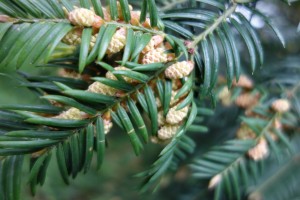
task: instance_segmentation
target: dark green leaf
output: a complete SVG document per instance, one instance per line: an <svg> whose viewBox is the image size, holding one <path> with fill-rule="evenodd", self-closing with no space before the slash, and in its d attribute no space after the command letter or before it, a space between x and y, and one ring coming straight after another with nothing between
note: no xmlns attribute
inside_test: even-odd
<svg viewBox="0 0 300 200"><path fill-rule="evenodd" d="M213 69L211 65L211 60L209 54L209 49L207 40L203 40L201 43L202 53L203 51L204 63L204 75L203 90L203 94L206 95L210 86L211 80L211 70Z"/></svg>
<svg viewBox="0 0 300 200"><path fill-rule="evenodd" d="M189 105L193 100L193 92L191 91L187 97L177 106L176 110L179 110Z"/></svg>
<svg viewBox="0 0 300 200"><path fill-rule="evenodd" d="M3 164L2 175L3 173L3 179L1 185L3 184L3 189L5 198L6 198L9 200L13 200L13 196L14 196L13 192L13 188L14 184L13 185L14 173L14 161L15 157L13 156L6 159L5 160ZM5 173L5 177L4 175Z"/></svg>
<svg viewBox="0 0 300 200"><path fill-rule="evenodd" d="M169 13L161 15L161 19L170 19L175 18L189 20L195 20L209 22L213 21L214 17L212 16L210 16L205 13L198 13L186 12L188 13L180 12L172 12L174 13Z"/></svg>
<svg viewBox="0 0 300 200"><path fill-rule="evenodd" d="M148 138L148 132L146 126L142 117L135 103L132 99L128 99L127 102L130 112L135 123L138 129L138 134L139 132L146 143L147 143L149 139Z"/></svg>
<svg viewBox="0 0 300 200"><path fill-rule="evenodd" d="M145 22L148 8L148 2L147 4L148 0L143 0L141 10L140 21L141 23Z"/></svg>
<svg viewBox="0 0 300 200"><path fill-rule="evenodd" d="M76 133L69 141L69 146L71 153L72 170L72 177L75 178L80 170L79 165L80 167L79 158L79 149L78 142L77 138L78 136Z"/></svg>
<svg viewBox="0 0 300 200"><path fill-rule="evenodd" d="M206 108L198 108L197 111L199 115L203 115L212 116L214 113L214 111L210 109Z"/></svg>
<svg viewBox="0 0 300 200"><path fill-rule="evenodd" d="M60 0L63 6L67 8L68 12L69 11L73 10L73 6L71 2L67 0Z"/></svg>
<svg viewBox="0 0 300 200"><path fill-rule="evenodd" d="M17 59L19 55L22 56L24 56L22 54L20 55L20 49L24 49L32 37L33 34L36 34L37 38L41 37L42 35L40 34L44 34L53 26L48 24L44 25L40 23L36 23L32 25L25 30L22 30L22 34L18 37L13 46L12 45L6 55L5 60L4 58L0 64L0 65L7 66L7 68L12 68L17 66L12 66L17 64ZM32 39L35 40L35 38ZM25 60L23 59L22 59L23 61Z"/></svg>
<svg viewBox="0 0 300 200"><path fill-rule="evenodd" d="M151 122L151 127L152 135L154 135L156 134L158 130L158 126L157 117L158 113L156 103L155 97L153 92L151 88L147 85L146 85L144 89L146 100L149 110L149 114Z"/></svg>
<svg viewBox="0 0 300 200"><path fill-rule="evenodd" d="M163 80L159 79L158 81L157 79L156 85L159 96L160 102L163 103L164 101L164 85Z"/></svg>
<svg viewBox="0 0 300 200"><path fill-rule="evenodd" d="M37 179L37 177L43 164L43 163L47 157L48 155L49 154L45 153L34 160L34 163L30 170L30 172L29 181L31 182L35 179Z"/></svg>
<svg viewBox="0 0 300 200"><path fill-rule="evenodd" d="M224 34L221 30L218 29L217 32L223 47L226 58L227 64L227 69L226 73L227 77L227 84L228 88L230 88L232 84L234 73L234 63L232 49L231 50L229 42L226 38Z"/></svg>
<svg viewBox="0 0 300 200"><path fill-rule="evenodd" d="M110 13L112 20L116 21L118 17L117 1L115 0L107 0L110 10Z"/></svg>
<svg viewBox="0 0 300 200"><path fill-rule="evenodd" d="M141 65L133 68L132 70L137 71L142 71L140 72L149 71L156 71L164 67L166 65L163 63L153 63L151 64Z"/></svg>
<svg viewBox="0 0 300 200"><path fill-rule="evenodd" d="M160 103L164 104L163 105L164 116L165 115L167 115L168 111L169 111L171 99L172 93L172 82L168 80L165 81L164 94L164 101Z"/></svg>
<svg viewBox="0 0 300 200"><path fill-rule="evenodd" d="M122 12L123 17L125 22L129 22L131 18L130 12L129 5L127 0L120 0L120 4Z"/></svg>
<svg viewBox="0 0 300 200"><path fill-rule="evenodd" d="M2 38L4 36L6 32L13 24L11 23L1 23L0 26L0 42Z"/></svg>
<svg viewBox="0 0 300 200"><path fill-rule="evenodd" d="M273 130L275 133L283 143L284 144L287 146L290 152L294 152L293 145L292 147L291 143L286 135L285 135L278 129L274 128Z"/></svg>
<svg viewBox="0 0 300 200"><path fill-rule="evenodd" d="M252 72L254 72L256 67L256 59L255 48L253 43L248 32L246 30L248 29L244 29L241 24L237 22L233 17L231 20L231 22L235 27L241 35L243 38L248 48L250 56Z"/></svg>
<svg viewBox="0 0 300 200"><path fill-rule="evenodd" d="M131 78L140 82L145 83L149 80L149 76L146 75L141 73L129 70L116 70L112 72L114 73L112 74L116 75L120 75Z"/></svg>
<svg viewBox="0 0 300 200"><path fill-rule="evenodd" d="M100 47L101 47L100 44L104 34L106 30L106 27L105 26L101 26L100 30L99 28L98 36L97 36L95 44L93 48L89 54L87 59L86 64L89 64L93 62L98 55Z"/></svg>
<svg viewBox="0 0 300 200"><path fill-rule="evenodd" d="M174 31L179 34L186 38L191 39L193 38L193 34L190 31L174 22L168 20L164 20L164 25L165 23L166 28L171 29L173 31Z"/></svg>
<svg viewBox="0 0 300 200"><path fill-rule="evenodd" d="M57 23L45 34L43 36L37 44L33 47L34 51L27 51L30 52L30 53L22 63L21 67L20 68L34 64L35 65L47 62L49 56L53 51L55 47L61 40L64 36L66 34L72 29L72 26L68 24L64 23Z"/></svg>
<svg viewBox="0 0 300 200"><path fill-rule="evenodd" d="M262 18L270 27L276 35L280 41L283 46L284 48L285 46L285 42L284 38L281 33L280 31L270 19L258 10L256 9L254 9L250 10Z"/></svg>
<svg viewBox="0 0 300 200"><path fill-rule="evenodd" d="M149 13L150 17L151 27L157 27L159 18L157 10L157 7L155 3L155 0L148 0L149 6Z"/></svg>
<svg viewBox="0 0 300 200"><path fill-rule="evenodd" d="M34 141L0 141L0 147L3 148L25 148L23 149L33 148L37 149L38 148L43 148L48 147L54 145L58 143L58 141L48 140L36 140Z"/></svg>
<svg viewBox="0 0 300 200"><path fill-rule="evenodd" d="M211 77L210 89L212 90L217 82L219 69L220 60L219 49L217 43L217 42L214 35L212 34L210 34L209 37L210 42L212 46L213 54L213 63L212 67L213 67L211 71L212 72Z"/></svg>
<svg viewBox="0 0 300 200"><path fill-rule="evenodd" d="M53 114L57 114L63 110L60 108L48 105L2 105L4 106L0 106L0 109L9 110L21 110L30 112L43 113Z"/></svg>
<svg viewBox="0 0 300 200"><path fill-rule="evenodd" d="M120 105L117 110L117 112L122 123L130 139L132 145L134 149L136 155L138 155L140 154L142 149L143 149L143 146L140 140L136 134L133 126L131 122L129 117L124 109Z"/></svg>
<svg viewBox="0 0 300 200"><path fill-rule="evenodd" d="M204 126L198 125L190 125L187 130L191 132L200 133L204 133L208 132L208 128Z"/></svg>
<svg viewBox="0 0 300 200"><path fill-rule="evenodd" d="M22 180L22 171L24 159L24 156L14 156L15 158L14 167L13 172L14 170L13 185L13 190L14 198L12 199L19 200L21 195L21 193L20 195ZM0 175L1 177L1 172ZM0 190L1 192L1 188Z"/></svg>
<svg viewBox="0 0 300 200"><path fill-rule="evenodd" d="M230 44L233 54L234 61L234 65L236 81L238 82L241 71L241 67L240 58L238 50L238 46L237 48L236 43L234 36L234 35L228 24L225 21L222 25L224 30L224 34L225 34Z"/></svg>
<svg viewBox="0 0 300 200"><path fill-rule="evenodd" d="M108 96L100 94L98 94L90 92L79 90L65 90L64 93L75 98L83 101L96 103L109 104L113 103L115 100L115 98L113 97Z"/></svg>
<svg viewBox="0 0 300 200"><path fill-rule="evenodd" d="M62 127L67 128L65 127L72 128L81 127L86 125L89 121L90 120L74 120L58 119L54 118L40 117L34 117L36 118L31 118L24 120L27 122L29 122L35 124L50 126L57 127Z"/></svg>
<svg viewBox="0 0 300 200"><path fill-rule="evenodd" d="M71 135L73 133L70 131L42 131L24 130L20 130L18 131L12 131L5 134L6 136L15 137L31 138L48 139L54 140L59 139L63 139Z"/></svg>
<svg viewBox="0 0 300 200"><path fill-rule="evenodd" d="M122 62L122 66L124 66L127 61L128 61L131 54L131 51L134 43L133 39L134 41L134 31L131 29L127 29L126 42L126 43L123 55Z"/></svg>
<svg viewBox="0 0 300 200"><path fill-rule="evenodd" d="M92 159L93 153L94 137L94 126L91 124L87 127L86 132L86 141L85 156L84 167L84 171L87 172L90 167Z"/></svg>
<svg viewBox="0 0 300 200"><path fill-rule="evenodd" d="M43 161L43 165L42 165L39 173L37 178L37 182L42 186L45 183L47 172L48 167L52 157L52 152L49 152L44 162Z"/></svg>
<svg viewBox="0 0 300 200"><path fill-rule="evenodd" d="M146 113L149 113L149 109L144 95L142 93L138 92L137 95L138 100L143 109Z"/></svg>
<svg viewBox="0 0 300 200"><path fill-rule="evenodd" d="M93 6L97 15L98 15L102 18L104 18L104 15L102 7L101 1L97 0L91 0Z"/></svg>
<svg viewBox="0 0 300 200"><path fill-rule="evenodd" d="M111 42L111 40L113 36L116 31L117 27L114 25L108 25L103 35L101 40L100 45L101 48L99 48L98 56L97 61L101 61L105 55L110 42ZM112 2L117 2L114 0L109 0ZM112 5L111 3L110 5Z"/></svg>
<svg viewBox="0 0 300 200"><path fill-rule="evenodd" d="M71 106L77 108L81 111L85 112L92 115L94 115L98 112L96 110L90 107L88 107L78 102L71 98L57 95L46 95L48 96L43 96L42 98L56 101L60 103L67 104L65 105Z"/></svg>
<svg viewBox="0 0 300 200"><path fill-rule="evenodd" d="M92 32L92 28L84 28L83 31L81 41L80 53L79 60L79 72L82 73L85 67L87 62L87 58L89 49L90 43Z"/></svg>
<svg viewBox="0 0 300 200"><path fill-rule="evenodd" d="M79 0L81 8L82 7L88 9L90 8L90 4L88 0Z"/></svg>
<svg viewBox="0 0 300 200"><path fill-rule="evenodd" d="M260 40L259 37L254 29L251 25L249 21L247 20L245 16L239 13L236 14L238 15L240 20L241 20L248 30L252 38L259 56L260 65L263 65L264 61L264 51Z"/></svg>
<svg viewBox="0 0 300 200"><path fill-rule="evenodd" d="M185 56L185 59L189 60L188 59L188 53L187 48L183 42L182 41L182 40L174 36L168 36L171 37L174 41L181 49Z"/></svg>
<svg viewBox="0 0 300 200"><path fill-rule="evenodd" d="M96 122L96 141L97 159L97 169L100 169L101 166L104 158L105 148L105 136L104 127L104 123L101 117L98 117L97 121Z"/></svg>
<svg viewBox="0 0 300 200"><path fill-rule="evenodd" d="M199 2L213 6L219 9L224 10L225 8L225 6L221 3L219 1L213 0L197 0L195 1Z"/></svg>
<svg viewBox="0 0 300 200"><path fill-rule="evenodd" d="M135 88L133 86L125 82L118 81L105 78L100 77L96 77L91 79L94 79L92 80L98 81L113 88L115 88L121 90L127 91L131 91Z"/></svg>
<svg viewBox="0 0 300 200"><path fill-rule="evenodd" d="M114 123L116 123L118 127L125 131L125 129L120 119L116 113L115 112L111 112L111 115Z"/></svg>
<svg viewBox="0 0 300 200"><path fill-rule="evenodd" d="M189 92L192 88L193 84L193 80L194 76L192 75L190 75L187 80L186 80L184 84L179 90L176 94L174 98L176 100L183 96L185 94Z"/></svg>
<svg viewBox="0 0 300 200"><path fill-rule="evenodd" d="M150 41L151 39L151 35L147 33L146 33L142 35L138 42L135 46L135 48L133 52L132 51L132 56L131 56L133 59L139 55L141 51L145 48Z"/></svg>
<svg viewBox="0 0 300 200"><path fill-rule="evenodd" d="M63 146L62 144L59 144L56 150L56 153L57 161L60 173L63 179L66 184L69 184L68 175L68 170L67 168L65 156Z"/></svg>
<svg viewBox="0 0 300 200"><path fill-rule="evenodd" d="M197 115L197 106L194 101L192 104L192 107L190 111L189 116L186 123L186 127L189 128L189 127L194 121Z"/></svg>
<svg viewBox="0 0 300 200"><path fill-rule="evenodd" d="M4 36L0 42L0 47L1 45L0 52L0 58L5 59L3 58L7 57L10 49L15 43L15 41L19 38L20 34L27 30L30 25L27 23L22 23L24 24L12 26L7 32ZM6 65L0 65L0 69L3 69L7 67ZM2 59L0 63L4 62L3 61ZM20 40L19 44L21 42Z"/></svg>

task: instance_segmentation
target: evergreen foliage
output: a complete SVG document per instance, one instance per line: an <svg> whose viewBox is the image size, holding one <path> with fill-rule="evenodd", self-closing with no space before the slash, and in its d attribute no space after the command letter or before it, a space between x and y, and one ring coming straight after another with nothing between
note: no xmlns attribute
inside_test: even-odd
<svg viewBox="0 0 300 200"><path fill-rule="evenodd" d="M247 11L249 15L258 17L267 24L284 48L286 43L280 32L269 17L256 8L257 1L239 0L232 1L220 0L146 0L140 1L108 0L104 3L99 0L47 0L43 1L29 0L0 0L0 72L17 71L22 78L21 86L28 88L42 99L41 105L5 105L0 107L0 199L15 200L20 199L22 171L29 163L28 181L32 194L36 194L36 187L45 183L50 162L57 162L61 178L67 184L81 172L87 173L95 159L97 171L105 160L105 152L108 145L109 131L113 123L126 134L135 154L139 157L150 142L162 144L162 150L149 169L136 175L141 178L141 191L145 192L159 188L159 180L168 172L177 170L180 165L188 161L192 172L191 179L196 182L205 183L205 199L213 192L214 199L291 199L297 197L299 180L293 177L292 171L299 177L299 154L298 139L300 113L299 58L292 62L282 63L265 72L257 73L264 64L265 54L260 35L243 11ZM218 105L239 107L237 134L220 139L208 133L211 142L203 152L195 153L197 138L186 133L206 132L218 127ZM25 67L40 67L47 68L60 73L45 76L30 74L20 71ZM257 82L244 75L247 70L256 77ZM241 44L245 46L248 54L246 58L240 48ZM266 169L277 162L272 174Z"/></svg>

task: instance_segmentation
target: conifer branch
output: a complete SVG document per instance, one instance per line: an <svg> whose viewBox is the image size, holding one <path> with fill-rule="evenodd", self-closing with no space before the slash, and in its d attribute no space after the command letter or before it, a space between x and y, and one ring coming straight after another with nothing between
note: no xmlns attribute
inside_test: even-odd
<svg viewBox="0 0 300 200"><path fill-rule="evenodd" d="M194 38L192 43L187 47L190 48L195 48L198 44L200 42L205 39L208 35L212 33L217 29L218 29L221 24L225 20L233 13L234 13L236 9L238 4L234 3L225 11L225 12L214 21L214 23L207 28L205 29L206 30Z"/></svg>

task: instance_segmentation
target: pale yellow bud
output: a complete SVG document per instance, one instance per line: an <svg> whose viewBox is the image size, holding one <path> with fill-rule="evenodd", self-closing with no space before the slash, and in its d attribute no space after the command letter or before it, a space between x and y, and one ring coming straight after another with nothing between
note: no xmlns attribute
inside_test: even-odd
<svg viewBox="0 0 300 200"><path fill-rule="evenodd" d="M90 42L89 49L92 50L95 45L98 35L99 34L94 34L96 35L92 35Z"/></svg>
<svg viewBox="0 0 300 200"><path fill-rule="evenodd" d="M45 149L40 150L33 153L31 155L32 158L39 158L39 157L47 152L47 151L46 147Z"/></svg>
<svg viewBox="0 0 300 200"><path fill-rule="evenodd" d="M106 78L114 80L118 80L117 79L113 74L112 72L108 71L106 74ZM138 83L138 81L128 77L122 76L126 82L131 83ZM114 68L116 70L131 70L123 66L119 66Z"/></svg>
<svg viewBox="0 0 300 200"><path fill-rule="evenodd" d="M63 43L70 45L77 45L81 43L81 41L82 29L78 28L71 30L70 32L66 34L62 40Z"/></svg>
<svg viewBox="0 0 300 200"><path fill-rule="evenodd" d="M233 84L234 85L238 87L242 87L243 88L249 89L253 88L253 82L249 77L245 75L241 75L239 78L238 82L234 81Z"/></svg>
<svg viewBox="0 0 300 200"><path fill-rule="evenodd" d="M6 15L0 15L0 22L9 22L9 21L13 19Z"/></svg>
<svg viewBox="0 0 300 200"><path fill-rule="evenodd" d="M117 0L117 5L118 15L119 19L124 20L123 14L120 2L118 1ZM133 9L133 8L129 3L129 7L130 13Z"/></svg>
<svg viewBox="0 0 300 200"><path fill-rule="evenodd" d="M271 106L274 111L277 112L281 113L289 111L290 108L290 104L288 100L286 99L279 99L275 100L272 104L272 106Z"/></svg>
<svg viewBox="0 0 300 200"><path fill-rule="evenodd" d="M166 122L166 120L163 114L163 111L159 111L158 113L158 117L157 120L158 118L158 122L159 126L160 126L164 125Z"/></svg>
<svg viewBox="0 0 300 200"><path fill-rule="evenodd" d="M278 130L282 129L282 124L280 120L281 119L276 118L274 121L273 126L275 129L280 129Z"/></svg>
<svg viewBox="0 0 300 200"><path fill-rule="evenodd" d="M164 49L162 48L159 48L151 50L145 54L142 60L142 64L148 64L161 62L164 63L168 61L168 55L164 53Z"/></svg>
<svg viewBox="0 0 300 200"><path fill-rule="evenodd" d="M172 108L171 108L167 114L166 119L167 123L172 124L177 124L186 118L189 110L189 107L187 106L179 110L176 110L177 106Z"/></svg>
<svg viewBox="0 0 300 200"><path fill-rule="evenodd" d="M124 20L124 19L122 11L121 5L119 1L117 1L117 5L118 17L120 20ZM107 13L108 16L109 14L109 18L107 17L108 19L112 20L110 18L111 15L110 12L110 8L108 7L106 7L105 10ZM134 9L133 8L129 3L129 10L130 12Z"/></svg>
<svg viewBox="0 0 300 200"><path fill-rule="evenodd" d="M142 24L145 28L151 28L151 23L150 18L146 18L145 22Z"/></svg>
<svg viewBox="0 0 300 200"><path fill-rule="evenodd" d="M172 90L171 97L170 105L172 106L177 103L179 102L180 98L176 99L175 98L175 97L177 94L179 90Z"/></svg>
<svg viewBox="0 0 300 200"><path fill-rule="evenodd" d="M252 159L256 161L261 160L267 157L269 153L268 145L267 141L263 138L261 138L256 146L249 150L248 152L248 156Z"/></svg>
<svg viewBox="0 0 300 200"><path fill-rule="evenodd" d="M114 54L119 52L125 47L126 41L126 29L124 28L120 28L120 29L116 31L116 32L113 36L111 41L106 52L108 54Z"/></svg>
<svg viewBox="0 0 300 200"><path fill-rule="evenodd" d="M81 75L77 72L74 70L65 69L61 69L59 70L58 71L58 75L62 77L69 78L77 79L81 79Z"/></svg>
<svg viewBox="0 0 300 200"><path fill-rule="evenodd" d="M156 97L155 101L156 99L156 104L159 109L162 105L162 104L160 100L160 98Z"/></svg>
<svg viewBox="0 0 300 200"><path fill-rule="evenodd" d="M159 136L151 136L150 141L155 144L160 144L165 145L169 142L167 140L163 140L159 138L157 137Z"/></svg>
<svg viewBox="0 0 300 200"><path fill-rule="evenodd" d="M102 7L104 18L105 21L111 21L111 17L110 13L109 8L106 8Z"/></svg>
<svg viewBox="0 0 300 200"><path fill-rule="evenodd" d="M68 14L68 18L71 23L76 26L82 26L89 27L93 26L96 16L96 14L91 10L84 8L79 8L75 7L75 9Z"/></svg>
<svg viewBox="0 0 300 200"><path fill-rule="evenodd" d="M249 93L245 93L240 95L239 95L236 100L235 102L237 106L241 107L242 108L249 108L255 106L258 102L258 95L256 95Z"/></svg>
<svg viewBox="0 0 300 200"><path fill-rule="evenodd" d="M111 120L107 120L105 119L103 120L104 126L104 132L105 134L109 133L109 132L113 126L113 122L112 124Z"/></svg>
<svg viewBox="0 0 300 200"><path fill-rule="evenodd" d="M240 128L237 131L236 136L238 139L245 140L250 139L254 139L256 138L256 134L255 133L251 128L244 124L242 124Z"/></svg>
<svg viewBox="0 0 300 200"><path fill-rule="evenodd" d="M165 71L165 75L167 78L174 79L179 79L188 76L192 71L194 67L194 63L191 61L181 61L183 62L178 62L168 67Z"/></svg>
<svg viewBox="0 0 300 200"><path fill-rule="evenodd" d="M94 82L94 83L90 85L87 91L100 94L111 96L117 96L117 95L119 91L116 89L106 85L99 82Z"/></svg>
<svg viewBox="0 0 300 200"><path fill-rule="evenodd" d="M162 127L158 130L158 138L162 140L166 140L170 139L174 136L175 136L177 132L180 127L179 125L166 125Z"/></svg>
<svg viewBox="0 0 300 200"><path fill-rule="evenodd" d="M152 37L150 41L143 50L142 53L144 54L156 48L161 44L162 44L162 43L164 39L164 37L160 35L156 35Z"/></svg>
<svg viewBox="0 0 300 200"><path fill-rule="evenodd" d="M140 16L141 12L139 11L132 11L131 14L131 19L130 24L131 24L135 26L141 25L140 24Z"/></svg>
<svg viewBox="0 0 300 200"><path fill-rule="evenodd" d="M95 20L94 18L93 28L95 28L99 29L105 22L101 17L96 15Z"/></svg>
<svg viewBox="0 0 300 200"><path fill-rule="evenodd" d="M171 96L171 100L169 104L171 106L172 106L179 102L180 99L176 99L175 101L175 97L178 92L178 90L172 90ZM156 104L159 109L162 105L162 103L158 97L156 99Z"/></svg>
<svg viewBox="0 0 300 200"><path fill-rule="evenodd" d="M228 89L227 87L223 87L223 89L218 93L218 97L221 101L222 105L226 106L230 106L232 102L231 101L231 93Z"/></svg>
<svg viewBox="0 0 300 200"><path fill-rule="evenodd" d="M177 90L181 88L182 86L182 84L180 80L178 79L174 79L176 80L172 80L172 90Z"/></svg>
<svg viewBox="0 0 300 200"><path fill-rule="evenodd" d="M81 120L86 118L87 116L87 114L83 112L76 108L70 108L69 110L62 112L60 115L53 117L58 119L75 120Z"/></svg>
<svg viewBox="0 0 300 200"><path fill-rule="evenodd" d="M215 175L213 178L212 177L208 185L208 188L211 189L215 188L222 180L222 175L220 174Z"/></svg>

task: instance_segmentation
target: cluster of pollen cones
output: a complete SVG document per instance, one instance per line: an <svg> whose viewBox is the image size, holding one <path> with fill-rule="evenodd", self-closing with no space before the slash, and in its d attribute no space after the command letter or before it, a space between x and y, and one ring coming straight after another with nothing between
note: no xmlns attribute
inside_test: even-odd
<svg viewBox="0 0 300 200"><path fill-rule="evenodd" d="M218 96L221 102L224 106L228 106L234 104L239 107L245 110L245 114L247 117L251 117L264 119L264 117L252 111L254 108L259 105L261 98L261 94L255 90L253 82L250 78L244 75L241 75L238 82L233 82L233 87L237 87L241 89L240 93L234 101L232 98L232 91L225 87L220 91ZM254 139L258 142L253 148L248 151L248 156L255 161L264 159L269 155L269 150L268 143L264 137L257 135L246 123L242 123L236 134L237 138L243 140L250 139ZM276 99L271 103L269 110L270 113L279 114L274 120L271 127L269 127L270 136L274 141L278 140L278 136L272 132L272 129L282 130L283 128L280 114L289 111L290 107L290 102L286 99Z"/></svg>
<svg viewBox="0 0 300 200"><path fill-rule="evenodd" d="M162 104L158 97L156 97L157 101L159 130L156 136L152 138L152 142L160 143L161 142L167 141L175 135L183 121L186 119L189 111L189 106L177 110L178 105L182 102L182 98L175 99L177 93L182 86L181 80L189 76L194 68L194 63L191 61L177 61L174 53L167 52L167 50L172 50L171 45L165 41L164 35L161 35L152 33L151 39L141 52L138 59L137 63L143 65L155 63L171 63L160 76L160 79L172 79L172 94L169 111L164 114L162 110ZM80 8L75 7L71 12L65 12L70 22L75 27L61 40L68 45L80 45L82 32L85 27L93 27L93 33L90 45L90 51L94 48L96 39L98 35L99 28L109 22L113 22L108 8L103 7L103 18L95 14L94 10L90 9ZM121 24L127 25L123 18L122 10L118 1L118 18L117 22L119 25L110 42L106 51L107 58L111 58L116 54L122 54L126 44L127 34L127 27ZM88 92L121 98L126 94L126 92L109 86L99 82L92 82L87 89ZM88 118L91 116L75 108L69 108L69 109L54 117L62 119L72 119L76 120ZM143 23L140 23L140 11L134 11L130 5L130 14L131 16L130 25L142 27L148 29L156 29L155 27L151 27L148 17ZM103 116L105 129L105 133L108 133L112 126L109 110ZM128 77L122 75L123 80L134 86L141 84L138 80ZM82 78L82 76L73 72L66 73L65 71L59 74L66 77ZM119 80L111 71L107 71L103 76L108 79L115 80ZM120 65L115 65L114 70L130 70L132 69ZM157 96L157 90L154 83L149 85ZM127 110L126 106L123 107Z"/></svg>

